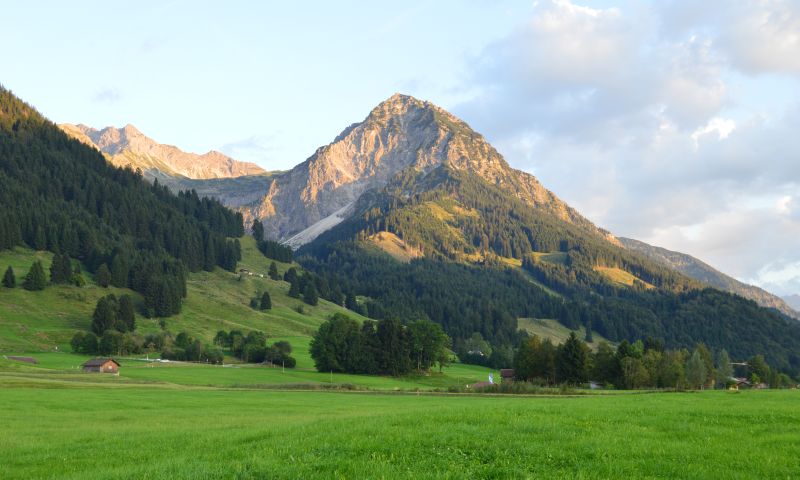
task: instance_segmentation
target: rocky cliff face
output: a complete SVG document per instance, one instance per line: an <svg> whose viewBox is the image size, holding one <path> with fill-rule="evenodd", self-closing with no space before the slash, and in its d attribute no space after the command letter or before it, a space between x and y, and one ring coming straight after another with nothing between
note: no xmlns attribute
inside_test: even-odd
<svg viewBox="0 0 800 480"><path fill-rule="evenodd" d="M184 152L174 146L161 144L144 135L131 124L121 128L108 127L99 130L83 125L61 124L60 128L73 137L100 150L112 164L123 167L141 168L145 175L151 178L180 177L194 179L232 178L243 176L264 174L266 172L255 164L237 161L219 152L211 151L202 155Z"/></svg>
<svg viewBox="0 0 800 480"><path fill-rule="evenodd" d="M777 309L786 315L800 320L800 313L780 298L762 289L739 281L717 270L698 259L689 255L653 246L637 240L626 238L619 238L624 247L643 254L652 260L675 270L693 279L703 282L712 287L742 296L754 301L764 307Z"/></svg>
<svg viewBox="0 0 800 480"><path fill-rule="evenodd" d="M247 218L259 218L264 221L265 231L270 237L286 241L295 247L308 242L349 215L352 205L367 190L386 185L395 174L409 167L423 172L446 162L454 168L474 172L489 182L505 189L532 206L549 212L564 220L594 231L612 241L617 242L608 232L600 230L545 188L531 175L511 168L499 153L480 135L459 119L435 105L405 95L395 94L372 110L364 121L347 127L330 145L319 148L311 157L288 172L274 176L262 200L242 207Z"/></svg>

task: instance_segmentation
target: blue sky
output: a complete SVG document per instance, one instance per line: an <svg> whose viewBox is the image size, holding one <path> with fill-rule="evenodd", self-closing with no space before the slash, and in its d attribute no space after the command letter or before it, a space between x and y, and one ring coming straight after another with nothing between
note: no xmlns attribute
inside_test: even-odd
<svg viewBox="0 0 800 480"><path fill-rule="evenodd" d="M530 8L529 2L509 2L500 10L488 2L403 2L392 9L380 2L129 2L113 8L107 2L79 5L51 1L46 8L32 2L17 2L4 6L4 28L0 32L4 44L16 46L4 52L2 82L57 122L84 123L98 127L131 123L150 136L192 151L225 150L270 169L292 167L329 141L348 124L362 119L374 105L400 90L449 106L467 93L460 81L471 57L479 54L484 45L504 35Z"/></svg>
<svg viewBox="0 0 800 480"><path fill-rule="evenodd" d="M1 82L56 122L84 123L96 127L131 123L155 140L198 153L216 149L274 170L297 165L351 123L362 120L373 106L398 91L433 101L460 116L488 138L513 166L530 172L592 220L615 233L693 254L730 274L781 294L800 293L800 139L795 132L800 116L800 2L786 0L618 2L468 0L425 2L136 2L113 7L110 3L10 2L3 7Z"/></svg>

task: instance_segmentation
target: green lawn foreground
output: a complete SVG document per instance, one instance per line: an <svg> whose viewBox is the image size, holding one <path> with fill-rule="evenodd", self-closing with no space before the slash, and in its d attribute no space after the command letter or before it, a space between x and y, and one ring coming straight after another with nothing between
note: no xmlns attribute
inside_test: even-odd
<svg viewBox="0 0 800 480"><path fill-rule="evenodd" d="M798 391L767 391L567 397L512 397L354 393L238 391L183 388L36 388L7 386L0 390L0 479L60 478L597 478L793 478L800 472L800 415Z"/></svg>

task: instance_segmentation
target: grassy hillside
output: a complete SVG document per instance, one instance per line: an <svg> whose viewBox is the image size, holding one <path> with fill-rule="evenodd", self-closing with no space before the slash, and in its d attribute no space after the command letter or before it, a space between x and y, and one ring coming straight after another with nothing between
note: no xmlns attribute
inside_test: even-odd
<svg viewBox="0 0 800 480"><path fill-rule="evenodd" d="M130 290L114 288L104 289L96 285L90 274L84 272L88 284L82 288L62 285L48 286L44 291L32 292L24 290L21 286L24 277L35 260L41 260L47 273L53 257L51 252L37 252L25 248L17 247L12 250L0 251L0 270L4 271L9 265L13 267L18 285L15 289L0 288L0 351L48 351L56 348L69 350L68 343L75 331L88 329L95 304L99 298L110 293L129 293L139 297Z"/></svg>
<svg viewBox="0 0 800 480"><path fill-rule="evenodd" d="M656 288L652 285L643 281L627 271L614 267L609 267L597 266L593 269L598 272L613 283L626 286L632 287L638 282L646 288L651 289Z"/></svg>
<svg viewBox="0 0 800 480"><path fill-rule="evenodd" d="M262 330L271 337L284 336L309 337L333 312L341 312L363 321L358 314L321 299L317 306L311 306L288 296L289 283L281 281L273 281L265 276L272 261L261 255L251 237L243 237L241 241L243 258L239 266L257 274L262 272L266 278L235 274L217 268L212 272L190 273L187 284L188 294L180 314L166 319L167 329L175 333L185 330L209 342L219 329ZM142 296L128 289L100 288L88 274L87 286L82 288L62 285L48 287L42 292L29 292L19 287L14 289L0 288L0 351L34 351L69 350L69 341L76 330L88 330L95 305L99 298L110 293L129 293L140 303ZM19 284L35 260L41 259L47 271L53 254L18 247L13 250L0 252L0 269L5 270L9 264L13 267ZM269 291L274 308L266 312L256 311L249 307L249 301L264 291ZM137 328L142 334L160 330L158 319L147 319L137 314ZM292 265L277 263L281 274ZM298 313L296 308L301 306L304 313Z"/></svg>
<svg viewBox="0 0 800 480"><path fill-rule="evenodd" d="M551 319L521 318L517 320L519 329L524 330L531 335L536 335L544 339L550 339L553 343L557 345L565 342L573 330L571 330L560 323L557 320ZM611 343L600 335L593 331L593 342L587 344L592 350L596 350L599 343L604 341ZM586 332L584 327L581 327L575 331L578 338L584 340Z"/></svg>
<svg viewBox="0 0 800 480"><path fill-rule="evenodd" d="M795 433L800 422L795 391L708 392L693 394L586 396L579 398L523 398L519 397L398 395L353 393L275 392L134 385L122 389L65 383L50 389L3 385L0 401L0 421L6 434L0 437L0 477L6 479L61 478L65 479L118 478L612 478L790 478L796 475L800 453Z"/></svg>

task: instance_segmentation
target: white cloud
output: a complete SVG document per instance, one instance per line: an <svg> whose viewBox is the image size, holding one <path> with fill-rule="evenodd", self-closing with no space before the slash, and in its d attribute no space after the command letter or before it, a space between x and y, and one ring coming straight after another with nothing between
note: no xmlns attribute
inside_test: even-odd
<svg viewBox="0 0 800 480"><path fill-rule="evenodd" d="M699 128L692 133L691 137L694 141L696 151L699 146L700 139L711 134L716 134L717 139L720 140L727 138L735 129L736 125L734 120L714 117L703 127Z"/></svg>
<svg viewBox="0 0 800 480"><path fill-rule="evenodd" d="M800 27L795 28L797 5L784 2L715 3L674 2L644 6L638 4L606 9L580 7L564 0L537 3L529 19L506 38L491 45L472 63L475 98L453 109L493 142L513 165L536 174L543 183L599 224L617 233L690 253L734 275L788 294L799 282L764 272L796 272L787 266L800 262L796 243L800 230L800 139L795 132L800 120L800 96L796 94L753 111L738 106L760 101L746 96L749 90L728 84L738 74L799 71L800 51L794 52Z"/></svg>
<svg viewBox="0 0 800 480"><path fill-rule="evenodd" d="M112 104L119 102L123 97L122 93L118 89L114 88L106 88L99 90L91 97L94 102Z"/></svg>
<svg viewBox="0 0 800 480"><path fill-rule="evenodd" d="M797 2L778 0L755 1L742 2L727 16L728 24L723 27L720 39L721 47L728 51L731 62L738 68L749 73L780 72L800 74L800 6Z"/></svg>

